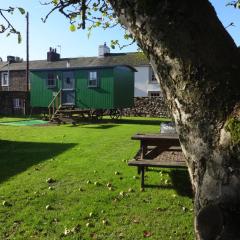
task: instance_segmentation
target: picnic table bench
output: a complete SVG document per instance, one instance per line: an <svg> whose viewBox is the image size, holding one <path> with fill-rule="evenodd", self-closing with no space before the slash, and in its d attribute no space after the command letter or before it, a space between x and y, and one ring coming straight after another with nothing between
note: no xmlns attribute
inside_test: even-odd
<svg viewBox="0 0 240 240"><path fill-rule="evenodd" d="M141 174L141 187L143 188L145 187L144 176L145 170L149 167L173 168L186 168L186 164L184 158L180 144L179 139L177 134L166 134L160 133L158 134L138 134L134 135L131 139L140 141L140 149L134 158L134 159L129 161L128 164L130 166L136 166L138 169L138 174Z"/></svg>

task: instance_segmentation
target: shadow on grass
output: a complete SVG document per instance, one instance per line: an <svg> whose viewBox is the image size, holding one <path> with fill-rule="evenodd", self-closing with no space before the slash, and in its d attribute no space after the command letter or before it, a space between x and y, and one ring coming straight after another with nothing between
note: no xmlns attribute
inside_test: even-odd
<svg viewBox="0 0 240 240"><path fill-rule="evenodd" d="M166 122L163 120L159 119L159 120L143 119L120 119L118 120L111 120L114 122L121 124L131 124L146 125L156 125L160 126L161 121L162 122Z"/></svg>
<svg viewBox="0 0 240 240"><path fill-rule="evenodd" d="M7 180L9 178L24 171L30 167L48 159L52 158L75 146L75 144L71 144L49 143L25 142L20 142L0 140L0 183Z"/></svg>
<svg viewBox="0 0 240 240"><path fill-rule="evenodd" d="M85 127L84 125L84 128L93 129L101 129L99 130L103 129L102 130L108 129L119 126L118 124L105 124L107 125L103 125L89 126L91 127L87 126Z"/></svg>
<svg viewBox="0 0 240 240"><path fill-rule="evenodd" d="M174 169L170 170L158 169L148 169L148 172L160 172L169 174L172 184L167 185L159 184L160 185L145 184L145 188L149 188L168 189L175 189L179 195L184 196L188 196L186 197L192 198L193 196L190 179L189 178L189 174L187 170L183 169Z"/></svg>
<svg viewBox="0 0 240 240"><path fill-rule="evenodd" d="M188 171L187 170L183 170L177 169L179 170L171 170L169 173L171 179L174 187L179 195L186 196L192 198L193 196L192 188L190 180Z"/></svg>
<svg viewBox="0 0 240 240"><path fill-rule="evenodd" d="M156 120L149 119L145 118L147 119L116 119L118 120L110 119L93 120L85 121L87 120L80 121L75 125L72 126L80 126L88 124L116 124L120 125L121 124L127 124L144 125L156 125L160 126L160 123L163 122L167 122L170 120L166 120L162 119Z"/></svg>

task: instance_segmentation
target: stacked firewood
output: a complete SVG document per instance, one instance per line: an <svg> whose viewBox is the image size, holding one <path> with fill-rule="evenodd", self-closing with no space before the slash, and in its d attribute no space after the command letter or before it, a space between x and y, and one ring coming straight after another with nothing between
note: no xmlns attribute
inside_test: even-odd
<svg viewBox="0 0 240 240"><path fill-rule="evenodd" d="M123 109L123 115L126 116L135 116L154 117L171 117L171 115L163 97L135 97L134 100L134 106L131 108L129 108Z"/></svg>

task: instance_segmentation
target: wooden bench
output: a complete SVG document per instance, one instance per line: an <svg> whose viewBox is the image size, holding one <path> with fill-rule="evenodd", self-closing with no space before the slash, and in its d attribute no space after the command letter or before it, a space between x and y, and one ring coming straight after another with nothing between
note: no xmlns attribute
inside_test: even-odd
<svg viewBox="0 0 240 240"><path fill-rule="evenodd" d="M186 168L186 165L180 144L177 134L157 134L137 134L132 137L133 140L140 140L140 149L134 158L134 159L129 161L128 164L130 166L136 166L138 169L138 174L141 174L141 188L145 188L144 174L147 167L175 168Z"/></svg>

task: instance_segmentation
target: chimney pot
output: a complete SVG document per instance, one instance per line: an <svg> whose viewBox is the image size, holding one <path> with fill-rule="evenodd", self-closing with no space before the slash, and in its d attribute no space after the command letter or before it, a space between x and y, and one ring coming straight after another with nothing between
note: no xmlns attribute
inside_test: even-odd
<svg viewBox="0 0 240 240"><path fill-rule="evenodd" d="M47 53L47 61L51 62L60 60L60 54L57 53L56 49L50 47L48 52Z"/></svg>
<svg viewBox="0 0 240 240"><path fill-rule="evenodd" d="M105 41L104 45L99 45L98 52L98 57L103 57L107 55L108 54L110 54L110 49L107 45Z"/></svg>

